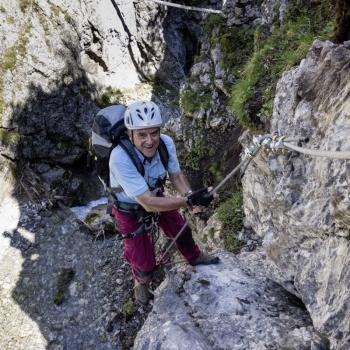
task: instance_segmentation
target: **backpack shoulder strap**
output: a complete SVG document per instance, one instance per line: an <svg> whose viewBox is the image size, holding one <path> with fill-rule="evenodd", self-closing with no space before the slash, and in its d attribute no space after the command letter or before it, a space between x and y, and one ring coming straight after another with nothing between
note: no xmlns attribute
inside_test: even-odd
<svg viewBox="0 0 350 350"><path fill-rule="evenodd" d="M160 137L160 143L158 147L158 151L160 156L161 161L165 169L167 170L168 167L169 153L166 146L164 141Z"/></svg>
<svg viewBox="0 0 350 350"><path fill-rule="evenodd" d="M133 145L129 139L130 138L121 138L119 144L129 156L136 168L139 173L144 177L145 174L144 167L135 150Z"/></svg>

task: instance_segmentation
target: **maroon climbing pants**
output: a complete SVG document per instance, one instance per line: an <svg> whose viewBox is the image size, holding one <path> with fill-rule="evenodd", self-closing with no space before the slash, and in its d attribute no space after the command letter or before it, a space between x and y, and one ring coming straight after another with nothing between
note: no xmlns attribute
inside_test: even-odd
<svg viewBox="0 0 350 350"><path fill-rule="evenodd" d="M124 239L124 257L131 265L134 278L141 283L146 283L151 280L153 271L156 265L153 247L151 239L146 231L132 238ZM185 223L185 219L180 215L178 211L174 211L160 212L159 223L160 227L167 237L174 238L181 229ZM197 258L200 252L199 248L195 243L192 237L192 233L188 225L176 242L177 248L187 261ZM121 234L126 235L135 231L140 227L140 225L133 213L120 212L117 208L113 207L112 214L118 225Z"/></svg>

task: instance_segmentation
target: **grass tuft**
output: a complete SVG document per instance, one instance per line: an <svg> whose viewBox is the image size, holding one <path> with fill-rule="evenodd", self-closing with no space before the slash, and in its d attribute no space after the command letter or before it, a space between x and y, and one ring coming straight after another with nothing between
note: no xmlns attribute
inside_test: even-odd
<svg viewBox="0 0 350 350"><path fill-rule="evenodd" d="M219 220L222 224L222 228L224 244L225 249L232 252L237 252L237 250L241 245L241 241L236 238L235 235L243 226L243 222L244 216L242 207L243 205L243 200L242 189L236 191L232 196L220 205L217 211Z"/></svg>
<svg viewBox="0 0 350 350"><path fill-rule="evenodd" d="M326 1L324 1L314 16L310 8L299 9L291 8L288 14L289 17L285 23L276 27L272 34L267 35L262 28L256 30L254 51L242 69L242 73L237 81L231 89L230 105L238 120L241 125L246 128L254 128L254 123L250 115L249 104L250 100L260 98L260 110L257 111L258 117L270 118L272 114L276 83L284 71L299 63L301 59L305 56L315 39L325 39L330 38L333 32L335 24L334 20L328 15ZM312 16L313 20L309 20Z"/></svg>
<svg viewBox="0 0 350 350"><path fill-rule="evenodd" d="M211 96L209 92L200 92L188 89L182 92L180 98L180 104L186 114L191 114L198 110L202 108L206 110L210 109L211 105Z"/></svg>
<svg viewBox="0 0 350 350"><path fill-rule="evenodd" d="M122 100L123 96L123 92L119 89L116 89L109 86L106 89L96 100L97 105L102 108L105 107L115 104L120 104Z"/></svg>

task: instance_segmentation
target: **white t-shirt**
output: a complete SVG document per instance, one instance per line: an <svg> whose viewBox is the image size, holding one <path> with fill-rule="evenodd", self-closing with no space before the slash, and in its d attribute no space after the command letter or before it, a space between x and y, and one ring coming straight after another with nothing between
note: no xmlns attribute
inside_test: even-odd
<svg viewBox="0 0 350 350"><path fill-rule="evenodd" d="M112 188L121 186L124 192L117 193L117 197L120 202L137 203L134 198L146 192L150 186L154 187L158 177L166 175L166 170L163 165L158 150L151 161L146 160L140 151L135 147L136 152L145 169L145 173L144 177L139 173L129 156L119 144L111 153L109 162L110 176L110 185ZM168 167L167 171L170 174L176 175L180 172L180 168L176 153L175 145L171 137L161 134L160 137L164 142L169 154Z"/></svg>

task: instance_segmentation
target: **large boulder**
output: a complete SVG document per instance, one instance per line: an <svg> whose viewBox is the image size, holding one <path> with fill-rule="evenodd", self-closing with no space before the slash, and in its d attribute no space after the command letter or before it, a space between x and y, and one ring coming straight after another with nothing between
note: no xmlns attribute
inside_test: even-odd
<svg viewBox="0 0 350 350"><path fill-rule="evenodd" d="M277 281L302 299L311 315L315 328L330 339L332 349L349 349L350 345L349 321L350 279L348 268L350 261L349 237L350 233L350 166L349 161L330 158L314 157L294 152L289 152L285 155L267 154L261 153L247 171L243 179L244 205L246 216L246 225L251 226L263 239L269 260L271 273ZM350 42L338 46L329 42L315 41L307 56L299 65L283 75L278 84L271 127L271 132L286 135L288 139L298 141L303 147L322 150L350 151L350 102L349 98L350 86Z"/></svg>
<svg viewBox="0 0 350 350"><path fill-rule="evenodd" d="M278 285L265 277L261 262L263 255L258 252L254 260L254 254L250 253L241 260L229 253L223 253L221 257L221 263L217 265L205 266L199 266L194 269L182 267L170 271L167 278L157 290L153 309L135 340L134 349L199 349L238 349L310 349L311 344L320 343L318 336L314 333L311 321L307 313L300 303L291 305L292 296Z"/></svg>

